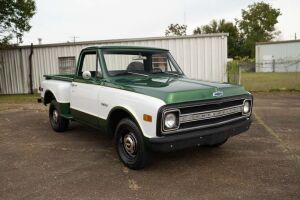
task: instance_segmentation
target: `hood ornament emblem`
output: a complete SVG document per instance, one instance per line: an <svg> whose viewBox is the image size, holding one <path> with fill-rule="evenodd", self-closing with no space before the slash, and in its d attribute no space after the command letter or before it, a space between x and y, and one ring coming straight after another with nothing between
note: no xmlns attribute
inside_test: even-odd
<svg viewBox="0 0 300 200"><path fill-rule="evenodd" d="M213 91L213 96L216 97L224 96L223 95L223 91L221 91L217 88L216 88L214 93Z"/></svg>

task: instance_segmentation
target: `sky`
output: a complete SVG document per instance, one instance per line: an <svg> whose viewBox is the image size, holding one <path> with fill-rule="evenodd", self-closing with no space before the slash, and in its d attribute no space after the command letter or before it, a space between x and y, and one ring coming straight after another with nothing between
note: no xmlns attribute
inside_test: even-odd
<svg viewBox="0 0 300 200"><path fill-rule="evenodd" d="M146 37L164 36L165 31L171 23L187 24L188 27L187 34L191 34L194 28L208 23L213 19L225 19L232 22L236 18L241 19L241 9L245 9L250 4L258 1L252 0L168 0L76 0L36 0L37 12L31 20L32 29L28 32L24 34L23 41L24 45L32 43L38 44L38 38L42 38L42 44L65 42L74 40L79 41L99 40L129 38ZM298 40L300 37L300 0L264 0L275 8L279 8L283 14L278 18L279 23L275 27L282 32L278 40L289 40L294 39L296 32Z"/></svg>

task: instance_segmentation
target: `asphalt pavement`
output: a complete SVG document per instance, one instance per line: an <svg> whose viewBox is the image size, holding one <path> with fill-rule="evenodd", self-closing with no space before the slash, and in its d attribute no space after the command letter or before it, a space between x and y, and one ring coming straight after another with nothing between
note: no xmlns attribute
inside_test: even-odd
<svg viewBox="0 0 300 200"><path fill-rule="evenodd" d="M232 138L220 148L210 148L204 147L188 149L182 151L160 154L155 154L153 163L148 167L142 170L136 171L126 168L119 160L112 142L110 138L96 130L77 123L72 123L68 131L64 133L57 133L52 130L49 124L47 111L42 105L34 104L18 104L4 103L0 105L0 199L123 199L222 199L300 199L300 93L266 93L262 94L255 94L254 105L254 121L249 131Z"/></svg>

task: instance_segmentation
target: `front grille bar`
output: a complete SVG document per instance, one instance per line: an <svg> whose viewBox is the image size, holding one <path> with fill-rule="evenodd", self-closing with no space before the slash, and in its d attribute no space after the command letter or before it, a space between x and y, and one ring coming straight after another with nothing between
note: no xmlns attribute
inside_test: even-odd
<svg viewBox="0 0 300 200"><path fill-rule="evenodd" d="M184 123L196 121L204 120L208 119L217 118L225 116L230 115L237 113L241 113L243 110L243 105L239 105L237 106L233 106L228 108L212 110L210 111L206 111L195 113L180 115L179 121L181 122L179 123Z"/></svg>

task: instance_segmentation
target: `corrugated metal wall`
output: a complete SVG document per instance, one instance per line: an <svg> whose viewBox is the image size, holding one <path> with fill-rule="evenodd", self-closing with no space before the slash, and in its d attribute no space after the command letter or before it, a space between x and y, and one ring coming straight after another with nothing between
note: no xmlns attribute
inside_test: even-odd
<svg viewBox="0 0 300 200"><path fill-rule="evenodd" d="M300 40L294 40L292 41L280 41L276 42L258 43L256 45L256 71L259 72L300 72Z"/></svg>
<svg viewBox="0 0 300 200"><path fill-rule="evenodd" d="M58 65L58 57L63 57L74 56L78 59L79 54L82 49L88 46L99 45L125 45L146 46L164 48L169 49L187 76L194 79L208 80L210 81L223 82L227 81L226 65L227 61L227 34L212 34L208 35L189 36L179 37L167 37L145 38L117 40L98 41L71 43L44 45L38 45L34 46L33 60L33 86L36 91L40 85L44 74L56 74L59 72ZM5 94L29 93L29 62L30 46L23 46L7 50L0 50L0 93Z"/></svg>

